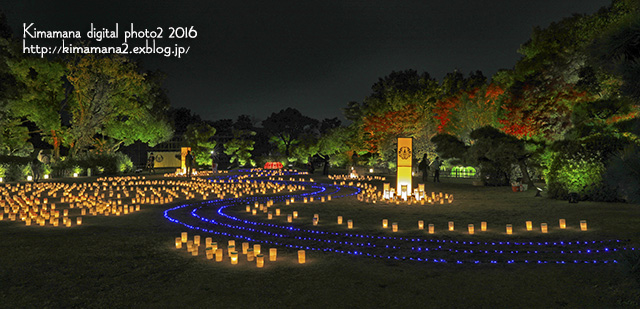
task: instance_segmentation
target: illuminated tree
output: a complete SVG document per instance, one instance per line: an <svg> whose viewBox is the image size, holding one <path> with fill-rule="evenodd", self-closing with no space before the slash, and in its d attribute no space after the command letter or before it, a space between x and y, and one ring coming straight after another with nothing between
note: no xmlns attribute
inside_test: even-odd
<svg viewBox="0 0 640 309"><path fill-rule="evenodd" d="M186 132L183 137L187 146L190 147L195 160L198 165L211 165L212 161L211 154L214 150L217 143L213 138L216 132L216 129L205 123L195 123L188 126Z"/></svg>
<svg viewBox="0 0 640 309"><path fill-rule="evenodd" d="M25 58L9 62L10 69L21 90L19 95L9 104L13 115L32 121L40 130L39 134L54 147L54 157L58 159L65 129L63 125L61 116L67 105L68 94L65 90L64 84L65 68L63 64L40 58Z"/></svg>
<svg viewBox="0 0 640 309"><path fill-rule="evenodd" d="M19 156L28 156L33 150L33 145L27 141L30 139L28 128L22 125L22 121L15 118L3 118L0 119L0 155ZM1 111L0 113L0 117L3 116Z"/></svg>
<svg viewBox="0 0 640 309"><path fill-rule="evenodd" d="M637 13L637 1L614 0L609 8L603 9L592 15L575 15L553 23L546 28L535 28L529 41L522 45L519 51L523 56L516 64L505 84L506 93L500 115L500 120L504 132L520 137L538 137L550 140L560 140L568 130L572 128L571 115L575 105L600 99L607 99L617 96L618 82L609 74L598 68L597 61L593 61L593 42L609 29Z"/></svg>
<svg viewBox="0 0 640 309"><path fill-rule="evenodd" d="M20 96L21 92L23 91L11 70L10 63L18 61L21 53L19 44L12 39L12 32L7 23L6 16L0 10L0 155L23 156L27 156L33 151L33 146L27 141L29 138L29 133L27 128L24 124L21 116L14 115L12 105L16 97Z"/></svg>
<svg viewBox="0 0 640 309"><path fill-rule="evenodd" d="M67 79L73 89L72 99L68 103L71 119L69 129L66 133L66 141L70 147L72 156L91 146L95 135L100 134L113 137L127 144L137 140L148 143L152 145L170 138L172 132L164 119L158 119L154 113L154 104L158 102L149 97L152 85L145 81L145 75L138 73L136 64L119 55L108 57L100 57L92 55L85 55L67 63Z"/></svg>
<svg viewBox="0 0 640 309"><path fill-rule="evenodd" d="M553 85L518 84L516 89L512 88L510 94L503 102L499 123L502 125L503 132L520 138L537 136L543 138L553 140L561 139L572 126L571 117L573 107L578 103L591 101L593 97L584 92L577 91L573 86L565 84L551 86Z"/></svg>
<svg viewBox="0 0 640 309"><path fill-rule="evenodd" d="M318 155L326 160L333 159L332 164L338 163L339 160L334 157L342 155L342 159L346 161L344 156L347 151L351 149L350 141L353 134L353 131L345 127L336 127L325 133L318 141Z"/></svg>
<svg viewBox="0 0 640 309"><path fill-rule="evenodd" d="M380 115L375 115L364 117L363 124L364 140L367 145L370 152L376 152L384 141L404 136L407 137L416 137L424 132L426 120L425 111L414 105L406 105L403 109L396 111L389 111Z"/></svg>
<svg viewBox="0 0 640 309"><path fill-rule="evenodd" d="M248 164L251 166L255 166L255 161L251 157L251 152L254 148L255 142L249 138L257 133L252 131L236 130L234 133L234 138L224 144L224 153L230 156L230 164L236 164L239 166L245 166Z"/></svg>
<svg viewBox="0 0 640 309"><path fill-rule="evenodd" d="M360 104L351 102L345 111L346 117L354 122L349 127L355 134L351 135L350 144L353 150L361 154L368 152L369 164L373 164L379 159L384 163L389 163L394 160L390 154L393 150L396 137L411 137L415 138L428 137L426 142L435 132L435 122L431 117L430 113L438 93L438 82L425 72L421 74L414 70L392 72L387 76L379 79L372 87L373 92Z"/></svg>

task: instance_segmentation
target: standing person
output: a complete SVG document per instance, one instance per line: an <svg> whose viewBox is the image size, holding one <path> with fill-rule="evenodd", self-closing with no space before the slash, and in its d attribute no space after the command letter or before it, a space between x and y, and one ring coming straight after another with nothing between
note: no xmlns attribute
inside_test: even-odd
<svg viewBox="0 0 640 309"><path fill-rule="evenodd" d="M422 172L422 180L426 182L428 179L429 161L427 157L427 154L424 154L423 157L418 166L420 171Z"/></svg>
<svg viewBox="0 0 640 309"><path fill-rule="evenodd" d="M309 174L313 174L315 170L315 168L313 163L313 159L311 156L308 160L307 167L308 168L308 172Z"/></svg>
<svg viewBox="0 0 640 309"><path fill-rule="evenodd" d="M353 167L357 167L358 166L358 162L359 158L357 153L354 150L352 157L352 159Z"/></svg>
<svg viewBox="0 0 640 309"><path fill-rule="evenodd" d="M440 177L440 167L442 163L439 158L440 157L436 157L436 158L431 165L431 166L434 171L434 182L440 182L439 175Z"/></svg>
<svg viewBox="0 0 640 309"><path fill-rule="evenodd" d="M42 166L38 156L35 156L32 160L30 166L32 172L33 180L34 182L38 183L40 178Z"/></svg>
<svg viewBox="0 0 640 309"><path fill-rule="evenodd" d="M214 151L211 151L211 157L210 155L212 162L212 173L217 173L217 168L218 164L215 161L215 155Z"/></svg>
<svg viewBox="0 0 640 309"><path fill-rule="evenodd" d="M193 164L194 159L192 154L191 153L190 149L185 156L185 161L186 173L187 177L191 177Z"/></svg>
<svg viewBox="0 0 640 309"><path fill-rule="evenodd" d="M327 155L324 160L323 175L325 175L325 176L329 175L329 159Z"/></svg>
<svg viewBox="0 0 640 309"><path fill-rule="evenodd" d="M152 172L155 173L155 157L153 153L154 152L151 152L148 158L147 163L147 168L149 172L150 175Z"/></svg>

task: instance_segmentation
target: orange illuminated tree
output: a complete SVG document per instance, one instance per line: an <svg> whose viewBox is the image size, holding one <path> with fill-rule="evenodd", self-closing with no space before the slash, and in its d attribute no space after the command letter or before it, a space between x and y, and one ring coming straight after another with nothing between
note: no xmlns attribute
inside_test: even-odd
<svg viewBox="0 0 640 309"><path fill-rule="evenodd" d="M524 84L516 91L509 94L502 103L499 122L502 126L502 131L508 134L520 138L536 136L548 140L560 140L568 130L572 127L571 116L574 106L579 103L593 100L593 96L589 95L586 91L577 91L573 85L564 84L554 87L542 86L534 86L530 84Z"/></svg>
<svg viewBox="0 0 640 309"><path fill-rule="evenodd" d="M400 136L411 137L416 137L423 133L425 125L426 117L424 110L414 104L406 105L403 109L396 111L389 111L378 115L366 116L363 121L364 140L370 152L374 152L378 151L382 142L389 138L396 138Z"/></svg>
<svg viewBox="0 0 640 309"><path fill-rule="evenodd" d="M497 126L497 122L498 98L505 92L502 88L495 84L491 84L478 87L476 87L468 91L461 91L455 96L448 97L437 102L433 111L434 117L438 122L438 133L442 133L451 134L459 137L464 141L469 142L469 134L474 130L488 125L493 126Z"/></svg>

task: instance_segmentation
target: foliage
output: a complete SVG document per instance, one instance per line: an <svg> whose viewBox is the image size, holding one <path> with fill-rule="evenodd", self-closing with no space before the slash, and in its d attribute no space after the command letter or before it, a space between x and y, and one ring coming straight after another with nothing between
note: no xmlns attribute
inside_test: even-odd
<svg viewBox="0 0 640 309"><path fill-rule="evenodd" d="M603 175L607 168L607 164L611 158L628 144L628 139L619 136L604 134L597 134L579 140L558 142L553 146L555 153L546 178L550 197L566 199L570 193L578 193L582 199L594 200L613 201L617 199L616 188L609 185L603 181Z"/></svg>
<svg viewBox="0 0 640 309"><path fill-rule="evenodd" d="M0 155L9 155L26 156L33 151L33 146L29 141L29 133L26 127L22 126L22 123L19 119L6 117L0 112L0 130Z"/></svg>
<svg viewBox="0 0 640 309"><path fill-rule="evenodd" d="M11 164L6 167L5 176L5 181L25 181L30 172L30 168L29 164Z"/></svg>
<svg viewBox="0 0 640 309"><path fill-rule="evenodd" d="M435 144L436 148L436 152L444 159L456 158L465 160L465 155L468 149L468 146L458 138L450 134L438 134L430 140Z"/></svg>
<svg viewBox="0 0 640 309"><path fill-rule="evenodd" d="M575 90L573 86L561 83L547 84L534 80L530 80L513 86L503 102L499 122L502 126L502 131L519 138L536 136L553 140L559 140L572 127L571 118L573 107L580 102L586 102L592 99L587 93Z"/></svg>
<svg viewBox="0 0 640 309"><path fill-rule="evenodd" d="M184 137L186 145L191 148L192 153L197 164L203 166L211 166L212 162L211 152L215 149L217 142L213 138L216 132L216 129L203 122L201 123L195 123L188 126Z"/></svg>
<svg viewBox="0 0 640 309"><path fill-rule="evenodd" d="M234 132L234 138L231 140L224 144L224 153L230 156L230 164L236 164L239 166L246 166L248 163L251 167L256 165L255 161L251 157L251 152L255 143L253 140L249 139L250 136L254 136L256 133L252 131L238 130Z"/></svg>
<svg viewBox="0 0 640 309"><path fill-rule="evenodd" d="M300 140L290 153L290 157L294 159L290 161L296 162L300 164L307 164L311 158L319 152L319 147L318 140L314 136L308 135L301 135Z"/></svg>
<svg viewBox="0 0 640 309"><path fill-rule="evenodd" d="M389 111L379 115L374 115L368 116L363 119L363 131L365 134L365 141L370 152L377 152L381 144L389 140L394 140L400 137L416 137L423 133L425 126L425 111L415 105L406 105L403 109L396 111Z"/></svg>
<svg viewBox="0 0 640 309"><path fill-rule="evenodd" d="M100 154L92 153L83 153L74 157L63 157L59 160L52 163L50 168L55 176L62 177L70 176L72 173L87 174L89 168L91 170L93 175L116 175L133 171L133 163L129 157L122 153L118 152L116 153L104 153Z"/></svg>
<svg viewBox="0 0 640 309"><path fill-rule="evenodd" d="M337 127L332 129L328 132L322 135L318 142L318 153L323 157L328 156L332 156L337 154L346 152L349 148L349 141L353 133L353 131L345 127Z"/></svg>
<svg viewBox="0 0 640 309"><path fill-rule="evenodd" d="M74 156L95 146L96 138L104 140L110 138L117 140L107 152L115 152L122 143L128 145L136 141L148 143L152 146L171 137L172 130L163 115L169 104L160 87L160 79L157 74L139 74L137 65L121 55L99 56L88 54L74 57L63 62L41 58L29 57L15 57L7 60L8 69L15 81L15 88L20 90L10 98L7 108L8 116L33 122L38 129L42 137L54 147L54 160L59 158L60 147L65 146L70 147L70 154Z"/></svg>
<svg viewBox="0 0 640 309"><path fill-rule="evenodd" d="M475 129L485 126L497 124L496 113L498 107L497 98L505 91L496 84L486 84L486 78L478 71L470 74L468 78L464 78L462 74L456 71L448 74L443 81L440 91L442 94L433 107L433 118L438 121L438 133L448 133L458 136L465 141L469 141L469 133Z"/></svg>
<svg viewBox="0 0 640 309"><path fill-rule="evenodd" d="M471 145L469 146L456 137L448 134L442 134L435 136L432 140L436 145L436 150L444 159L453 158L460 159L462 164L468 164L479 167L482 177L488 184L497 185L508 185L513 178L514 167L519 167L523 175L523 181L530 183L528 168L529 160L532 155L525 142L502 132L495 128L486 126L475 130L470 133Z"/></svg>
<svg viewBox="0 0 640 309"><path fill-rule="evenodd" d="M29 175L30 169L30 163L31 159L29 157L0 155L0 177L2 177L4 181L21 181L26 180L26 176Z"/></svg>
<svg viewBox="0 0 640 309"><path fill-rule="evenodd" d="M635 8L631 8L634 2L630 2L630 7L620 6L623 13L630 9L634 12L630 14L624 14L596 40L590 46L591 58L600 68L609 73L614 74L620 77L622 82L621 90L626 95L633 98L637 103L640 99L640 52L638 52L638 42L640 42L640 5L635 1Z"/></svg>
<svg viewBox="0 0 640 309"><path fill-rule="evenodd" d="M474 142L467 152L467 157L470 161L470 163L479 167L482 176L489 184L504 185L508 185L513 179L512 171L514 166L521 166L521 171L525 182L530 183L529 177L526 170L526 164L529 154L526 150L524 141L518 139L512 136L507 135L492 127L482 127L471 132L470 137Z"/></svg>
<svg viewBox="0 0 640 309"><path fill-rule="evenodd" d="M97 134L107 135L123 141L127 144L139 140L153 144L170 138L171 133L168 125L156 117L152 111L155 101L149 97L151 86L145 79L145 75L138 73L137 64L130 62L127 58L117 55L109 57L99 57L92 55L85 55L67 63L67 79L73 88L73 94L69 104L69 111L71 115L70 127L66 135L67 143L71 148L72 156L92 145L93 137Z"/></svg>
<svg viewBox="0 0 640 309"><path fill-rule="evenodd" d="M277 113L273 113L266 119L262 123L263 127L275 138L274 140L281 144L284 156L290 157L291 155L292 147L300 142L300 138L304 135L313 135L318 128L318 121L312 118L302 115L298 110L291 108L287 108Z"/></svg>
<svg viewBox="0 0 640 309"><path fill-rule="evenodd" d="M20 95L11 101L9 106L14 116L26 119L34 123L40 130L45 139L55 145L55 141L51 140L62 130L62 116L59 111L64 109L66 104L66 96L64 84L65 66L61 63L41 58L26 57L19 60L15 60L9 61L9 66L13 75L21 89Z"/></svg>
<svg viewBox="0 0 640 309"><path fill-rule="evenodd" d="M372 86L373 93L366 97L362 103L350 102L348 107L344 111L347 118L354 122L348 127L356 132L350 138L351 148L358 151L364 150L376 154L381 158L385 157L384 151L389 149L389 144L395 142L396 137L412 137L417 138L425 136L429 139L436 131L436 124L430 114L438 94L438 82L425 72L421 74L414 70L407 70L398 72L393 72L382 78Z"/></svg>
<svg viewBox="0 0 640 309"><path fill-rule="evenodd" d="M600 49L593 42L602 41L599 37L631 16L637 15L637 5L634 1L614 0L611 7L602 9L593 15L575 15L553 23L546 28L535 28L529 41L522 45L519 51L523 56L516 64L514 70L498 74L498 80L507 89L502 99L502 108L499 115L502 128L505 133L519 137L538 137L553 141L563 139L565 134L575 125L571 116L576 105L596 100L615 98L619 97L620 81L608 71L601 68L605 66L597 61L599 55L611 53L593 52Z"/></svg>
<svg viewBox="0 0 640 309"><path fill-rule="evenodd" d="M577 193L585 199L587 195L598 189L602 179L602 173L604 170L604 164L597 158L584 151L576 153L569 153L563 152L556 157L551 166L551 171L548 176L549 190L550 197L567 199L569 193Z"/></svg>
<svg viewBox="0 0 640 309"><path fill-rule="evenodd" d="M115 154L116 158L116 163L117 171L120 173L125 173L132 172L133 170L133 164L132 160L128 156L123 153L119 152Z"/></svg>
<svg viewBox="0 0 640 309"><path fill-rule="evenodd" d="M640 203L640 146L636 145L629 145L614 156L607 166L603 177L606 184L616 190L619 199L632 203Z"/></svg>

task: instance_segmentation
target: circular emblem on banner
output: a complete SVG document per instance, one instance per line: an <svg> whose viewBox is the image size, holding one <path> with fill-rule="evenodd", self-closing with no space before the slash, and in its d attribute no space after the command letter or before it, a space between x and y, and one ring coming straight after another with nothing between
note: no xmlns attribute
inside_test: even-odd
<svg viewBox="0 0 640 309"><path fill-rule="evenodd" d="M164 158L163 157L163 156L159 154L157 155L156 156L156 161L158 162L162 162Z"/></svg>
<svg viewBox="0 0 640 309"><path fill-rule="evenodd" d="M398 151L398 153L399 157L405 160L411 158L412 154L411 149L408 147L401 147Z"/></svg>

